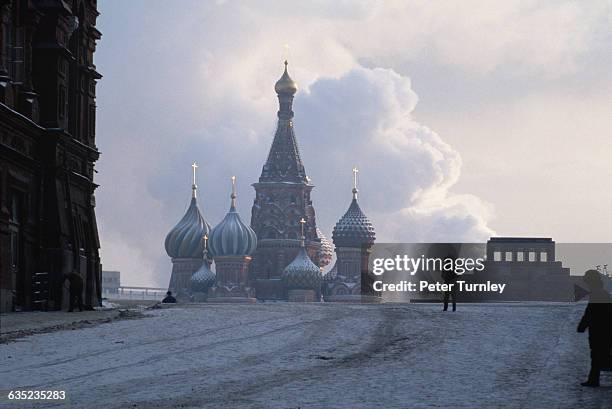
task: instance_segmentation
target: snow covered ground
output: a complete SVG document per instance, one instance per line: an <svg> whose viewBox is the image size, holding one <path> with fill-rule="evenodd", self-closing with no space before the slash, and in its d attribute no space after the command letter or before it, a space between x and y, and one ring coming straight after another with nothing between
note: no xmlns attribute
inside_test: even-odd
<svg viewBox="0 0 612 409"><path fill-rule="evenodd" d="M5 397L9 389L65 390L68 398L64 403L45 402L36 407L105 408L409 408L612 408L612 373L603 373L601 389L586 389L579 386L588 371L588 349L586 335L575 333L575 326L585 305L461 305L457 313L441 313L439 305L376 305L271 303L250 305L208 305L148 311L144 319L117 321L88 328L34 335L0 347L0 392L0 407L11 407ZM13 407L33 405L20 403Z"/></svg>

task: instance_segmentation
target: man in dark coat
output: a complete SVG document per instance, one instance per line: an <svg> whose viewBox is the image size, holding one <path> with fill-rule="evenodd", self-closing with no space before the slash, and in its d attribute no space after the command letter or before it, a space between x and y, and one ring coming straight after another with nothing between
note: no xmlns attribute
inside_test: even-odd
<svg viewBox="0 0 612 409"><path fill-rule="evenodd" d="M449 298L452 298L452 311L456 311L457 287L457 274L453 271L443 271L441 274L445 284L449 285L449 290L444 292L444 306L443 311L447 311L448 309Z"/></svg>
<svg viewBox="0 0 612 409"><path fill-rule="evenodd" d="M609 368L612 359L611 355L612 351L612 299L605 289L599 272L595 270L589 270L585 272L584 280L590 289L589 302L577 329L580 333L585 332L588 328L589 334L589 344L591 351L591 367L587 381L580 385L590 387L598 387L600 380L600 370Z"/></svg>
<svg viewBox="0 0 612 409"><path fill-rule="evenodd" d="M69 280L69 312L73 311L75 307L78 307L79 311L83 311L83 302L82 298L83 286L83 281L79 273L75 271L64 275L64 280Z"/></svg>
<svg viewBox="0 0 612 409"><path fill-rule="evenodd" d="M170 291L169 290L166 294L166 296L162 301L162 303L176 303L176 301L175 297L172 296L172 292Z"/></svg>

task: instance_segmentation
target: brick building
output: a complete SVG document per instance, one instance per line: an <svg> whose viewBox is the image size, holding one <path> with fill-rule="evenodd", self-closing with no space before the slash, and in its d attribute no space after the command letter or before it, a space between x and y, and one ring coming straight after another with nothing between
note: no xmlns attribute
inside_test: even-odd
<svg viewBox="0 0 612 409"><path fill-rule="evenodd" d="M95 144L95 84L101 77L93 63L94 50L101 35L95 26L98 14L96 0L0 0L0 310L59 309L68 302L62 274L74 270L82 276L84 284L84 303L91 305L99 304L101 272L98 237L95 214L94 162L100 157Z"/></svg>

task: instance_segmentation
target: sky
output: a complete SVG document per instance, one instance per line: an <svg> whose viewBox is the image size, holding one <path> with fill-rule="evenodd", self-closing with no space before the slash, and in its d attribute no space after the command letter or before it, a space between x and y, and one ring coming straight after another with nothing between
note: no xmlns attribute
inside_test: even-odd
<svg viewBox="0 0 612 409"><path fill-rule="evenodd" d="M335 1L215 1L99 0L98 29L103 33L93 61L104 77L97 86L97 145L102 154L97 166L97 210L103 269L122 271L122 285L167 286L172 266L163 246L165 235L180 220L190 201L191 163L198 162L199 209L214 227L229 209L230 176L237 175L238 210L248 223L254 194L251 184L257 181L274 135L278 105L273 85L282 73L284 58L289 60L289 73L299 86L294 103L296 133L304 165L315 186L312 194L318 225L328 237L351 201L352 167L359 167L359 204L375 225L378 242L486 241L491 235L552 237L559 242L612 242L612 2L606 1Z"/></svg>

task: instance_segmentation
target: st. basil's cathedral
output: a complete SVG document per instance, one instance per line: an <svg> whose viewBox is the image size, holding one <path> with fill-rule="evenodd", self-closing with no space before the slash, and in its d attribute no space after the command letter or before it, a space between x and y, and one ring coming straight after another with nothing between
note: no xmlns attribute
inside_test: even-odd
<svg viewBox="0 0 612 409"><path fill-rule="evenodd" d="M289 76L285 60L285 69L275 88L279 101L278 124L270 150L258 181L254 183L255 197L252 208L250 225L244 222L236 209L236 178L232 177L229 211L220 223L213 228L199 210L197 199L196 171L197 165L193 164L192 198L186 213L166 236L165 247L173 265L168 289L181 301L252 302L258 300L321 301L359 300L361 293L361 266L367 266L367 255L375 240L374 227L362 211L357 200L357 168L353 169L354 180L351 205L334 227L332 236L333 246L317 226L311 192L314 187L306 173L299 151L293 124L293 99L299 87ZM322 274L332 261L334 250L335 246L336 260L334 266Z"/></svg>

